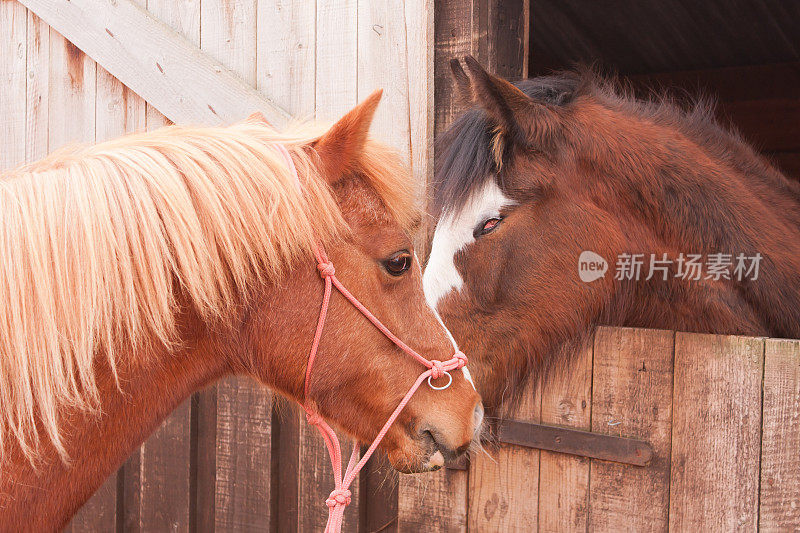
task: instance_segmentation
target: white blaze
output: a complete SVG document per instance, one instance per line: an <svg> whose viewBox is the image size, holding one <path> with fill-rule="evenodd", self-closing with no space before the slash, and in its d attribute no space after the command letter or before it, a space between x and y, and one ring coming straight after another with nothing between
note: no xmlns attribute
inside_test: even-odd
<svg viewBox="0 0 800 533"><path fill-rule="evenodd" d="M459 291L464 283L455 266L454 258L459 251L475 240L473 234L476 227L487 219L499 217L500 211L504 206L513 204L512 200L505 196L492 178L485 186L474 193L457 213L445 212L437 225L434 235L427 265L423 277L423 285L426 298L430 306L435 309L440 299L453 290Z"/></svg>
<svg viewBox="0 0 800 533"><path fill-rule="evenodd" d="M449 330L445 325L438 312L436 308L429 303L429 306L437 320L440 324L444 330L453 347L455 352L458 352L459 350L458 346L452 334ZM476 391L476 387L469 371L465 365L462 369L463 374L465 378L473 387ZM418 264L419 264L419 260L415 252L415 257Z"/></svg>
<svg viewBox="0 0 800 533"><path fill-rule="evenodd" d="M427 265L423 277L423 286L426 300L447 333L455 349L458 349L455 340L444 324L436 309L439 300L445 295L453 290L460 290L464 282L456 268L454 260L456 253L475 240L473 234L476 227L487 219L499 217L502 208L514 202L504 195L493 179L481 189L475 192L457 214L450 212L445 213L437 224ZM474 382L468 369L465 366L462 370L465 378L475 388Z"/></svg>

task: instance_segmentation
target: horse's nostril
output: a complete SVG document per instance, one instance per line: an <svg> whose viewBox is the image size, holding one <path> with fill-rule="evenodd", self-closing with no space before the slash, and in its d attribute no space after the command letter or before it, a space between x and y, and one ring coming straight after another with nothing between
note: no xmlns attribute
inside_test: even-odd
<svg viewBox="0 0 800 533"><path fill-rule="evenodd" d="M433 435L431 431L426 429L420 432L420 436L423 441L427 444L431 445L435 449L437 446L436 440Z"/></svg>

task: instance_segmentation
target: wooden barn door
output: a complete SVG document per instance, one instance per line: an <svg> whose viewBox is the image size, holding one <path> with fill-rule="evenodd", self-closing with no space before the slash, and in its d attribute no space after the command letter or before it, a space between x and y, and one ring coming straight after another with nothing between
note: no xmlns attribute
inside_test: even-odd
<svg viewBox="0 0 800 533"><path fill-rule="evenodd" d="M378 88L385 90L371 133L395 147L412 166L416 179L427 182L431 152L432 106L432 65L433 3L428 0L322 0L295 2L272 0L134 0L139 5L270 100L271 104L300 119L334 120ZM330 464L320 436L308 427L297 409L248 379L228 379L186 400L95 494L66 529L75 531L320 531L328 515L324 501L333 486ZM156 129L169 120L33 13L38 5L68 28L71 22L48 3L31 0L27 3L0 0L0 117L0 171L39 158L67 143L100 141L129 132ZM353 485L354 498L345 520L345 531L377 530L388 523L396 525L398 499L397 478L376 459ZM180 100L182 91L193 91L191 75L168 89L176 95L177 115L201 123L209 113ZM162 59L191 73L192 64L176 64L169 48L142 59L157 66ZM86 20L89 26L101 24L99 17L126 7L130 0L98 5L98 20ZM135 53L138 45L117 34L118 43ZM100 38L115 39L113 32L99 27ZM212 112L225 102L208 102ZM167 68L162 73L167 80L174 73ZM164 90L148 87L154 97ZM207 73L209 61L199 56Z"/></svg>

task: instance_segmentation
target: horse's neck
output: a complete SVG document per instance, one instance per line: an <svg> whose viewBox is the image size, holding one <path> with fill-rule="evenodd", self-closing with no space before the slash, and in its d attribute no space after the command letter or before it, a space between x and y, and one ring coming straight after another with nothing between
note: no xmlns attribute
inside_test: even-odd
<svg viewBox="0 0 800 533"><path fill-rule="evenodd" d="M609 313L614 325L648 327L698 332L800 337L800 225L798 221L800 189L771 169L761 176L761 169L731 169L728 181L701 190L689 205L705 204L703 213L689 207L679 213L666 211L659 217L677 224L675 234L693 237L693 241L661 243L671 249L673 258L680 253L701 253L703 262L709 260L709 254L720 253L730 254L732 262L739 253L751 258L760 253L758 279L739 282L724 279L692 281L673 278L666 282L636 283L630 293L620 299L627 308L623 312ZM697 179L700 184L708 182L708 175Z"/></svg>
<svg viewBox="0 0 800 533"><path fill-rule="evenodd" d="M44 447L35 470L13 445L0 474L0 531L49 531L62 526L76 510L181 401L206 384L224 375L227 371L222 348L215 339L203 337L186 350L175 352L162 350L139 357L135 354L125 360L142 362L119 366L121 392L102 357L98 357L96 364L98 385L101 396L101 415L69 413L62 432L71 463L66 466L51 447Z"/></svg>
<svg viewBox="0 0 800 533"><path fill-rule="evenodd" d="M660 287L650 284L623 295L620 299L625 302L625 310L612 310L601 323L614 326L665 329L688 332L732 334L756 336L769 334L768 324L736 288L727 283L707 280L693 281L675 280L663 281L659 280Z"/></svg>

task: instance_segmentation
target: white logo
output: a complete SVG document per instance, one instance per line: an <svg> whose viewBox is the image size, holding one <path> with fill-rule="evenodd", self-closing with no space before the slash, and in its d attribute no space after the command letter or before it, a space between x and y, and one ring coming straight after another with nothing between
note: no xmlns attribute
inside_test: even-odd
<svg viewBox="0 0 800 533"><path fill-rule="evenodd" d="M587 283L592 282L604 276L608 269L608 263L603 257L591 251L582 251L579 257L578 264L578 270L579 276L582 281Z"/></svg>

